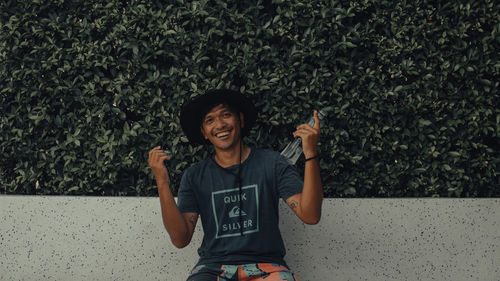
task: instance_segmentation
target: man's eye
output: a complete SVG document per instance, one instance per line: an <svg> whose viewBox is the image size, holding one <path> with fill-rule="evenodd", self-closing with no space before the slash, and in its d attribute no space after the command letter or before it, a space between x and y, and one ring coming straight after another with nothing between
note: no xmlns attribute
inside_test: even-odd
<svg viewBox="0 0 500 281"><path fill-rule="evenodd" d="M211 119L205 119L205 123L208 124L212 123L213 121L213 119L209 118Z"/></svg>
<svg viewBox="0 0 500 281"><path fill-rule="evenodd" d="M228 112L224 113L223 116L227 118L232 116L232 114Z"/></svg>

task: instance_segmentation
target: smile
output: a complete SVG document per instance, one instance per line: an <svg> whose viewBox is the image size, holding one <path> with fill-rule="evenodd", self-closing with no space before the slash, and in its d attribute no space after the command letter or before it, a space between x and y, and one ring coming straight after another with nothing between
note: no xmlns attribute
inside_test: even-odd
<svg viewBox="0 0 500 281"><path fill-rule="evenodd" d="M225 132L220 132L214 135L218 138L222 138L227 136L231 133L228 131L223 131Z"/></svg>

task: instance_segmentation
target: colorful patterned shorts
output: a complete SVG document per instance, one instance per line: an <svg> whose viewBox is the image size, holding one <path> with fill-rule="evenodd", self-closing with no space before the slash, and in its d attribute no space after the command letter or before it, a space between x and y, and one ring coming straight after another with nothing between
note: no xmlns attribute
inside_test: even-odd
<svg viewBox="0 0 500 281"><path fill-rule="evenodd" d="M260 280L269 281L299 281L295 274L290 271L287 267L275 264L267 263L261 263L257 264L231 265L200 265L195 267L186 281L245 281L249 280L256 281Z"/></svg>

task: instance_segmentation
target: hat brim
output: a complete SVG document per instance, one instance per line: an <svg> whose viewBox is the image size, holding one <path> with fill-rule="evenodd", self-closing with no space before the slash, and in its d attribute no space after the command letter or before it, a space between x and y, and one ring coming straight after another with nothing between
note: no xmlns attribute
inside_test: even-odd
<svg viewBox="0 0 500 281"><path fill-rule="evenodd" d="M184 133L192 144L206 144L211 143L203 137L200 128L203 115L216 105L222 104L226 104L243 113L245 119L245 124L242 130L242 137L248 135L250 129L255 123L257 114L256 109L252 101L240 93L236 91L224 89L210 91L197 97L182 106L180 117L181 126Z"/></svg>

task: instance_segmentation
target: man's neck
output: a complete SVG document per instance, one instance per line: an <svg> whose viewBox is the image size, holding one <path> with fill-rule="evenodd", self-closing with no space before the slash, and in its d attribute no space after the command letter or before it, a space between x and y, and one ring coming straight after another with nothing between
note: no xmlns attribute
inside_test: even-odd
<svg viewBox="0 0 500 281"><path fill-rule="evenodd" d="M242 163L247 159L251 151L250 147L246 146L242 143L241 160L240 157L240 145L236 146L236 148L235 149L227 150L220 150L216 149L215 161L222 167L225 168Z"/></svg>

